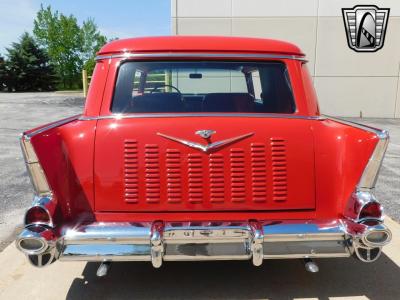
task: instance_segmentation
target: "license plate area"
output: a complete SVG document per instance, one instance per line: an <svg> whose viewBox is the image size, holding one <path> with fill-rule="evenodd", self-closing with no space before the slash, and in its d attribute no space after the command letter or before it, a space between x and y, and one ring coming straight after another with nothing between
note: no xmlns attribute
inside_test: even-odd
<svg viewBox="0 0 400 300"><path fill-rule="evenodd" d="M163 235L164 245L164 260L229 260L238 260L249 259L251 256L251 250L252 232L247 223L224 226L216 226L204 224L197 226L179 226L171 227L175 224L166 224Z"/></svg>

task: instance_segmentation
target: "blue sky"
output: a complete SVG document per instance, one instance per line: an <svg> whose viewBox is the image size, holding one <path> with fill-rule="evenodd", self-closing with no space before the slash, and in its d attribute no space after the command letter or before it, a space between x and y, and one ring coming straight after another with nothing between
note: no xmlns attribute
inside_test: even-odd
<svg viewBox="0 0 400 300"><path fill-rule="evenodd" d="M5 48L9 46L12 42L17 41L20 35L25 31L31 32L36 13L40 8L41 2L44 6L51 5L52 9L60 12L66 15L73 14L78 20L79 24L90 17L94 19L100 30L104 34L108 37L117 37L121 38L138 36L159 35L168 35L171 33L170 18L170 0L116 0L112 1L86 0L0 0L0 53L5 55Z"/></svg>

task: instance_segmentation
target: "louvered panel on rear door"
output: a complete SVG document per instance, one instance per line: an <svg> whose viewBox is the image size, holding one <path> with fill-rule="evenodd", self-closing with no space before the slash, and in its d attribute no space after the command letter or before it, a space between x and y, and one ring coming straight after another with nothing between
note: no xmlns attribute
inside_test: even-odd
<svg viewBox="0 0 400 300"><path fill-rule="evenodd" d="M156 203L160 202L161 195L160 191L162 182L160 175L160 164L159 149L158 145L154 144L145 144L145 155L144 159L145 165L144 172L145 170L145 201L149 203Z"/></svg>
<svg viewBox="0 0 400 300"><path fill-rule="evenodd" d="M267 202L267 172L266 167L267 169L266 162L266 148L265 144L261 143L251 143L251 176L252 180L251 184L252 196L252 200L255 202Z"/></svg>
<svg viewBox="0 0 400 300"><path fill-rule="evenodd" d="M219 153L213 153L209 155L209 171L210 193L210 203L223 203L225 200L225 194L224 161L224 156Z"/></svg>
<svg viewBox="0 0 400 300"><path fill-rule="evenodd" d="M230 151L230 158L231 194L231 201L237 203L244 203L246 200L246 178L245 157L245 153L243 149L239 148L232 148Z"/></svg>
<svg viewBox="0 0 400 300"><path fill-rule="evenodd" d="M200 153L190 153L187 158L187 162L188 166L187 165L188 187L188 193L187 198L189 203L193 204L197 204L203 202L204 194L204 189L209 188L204 185L204 177L205 175L203 171L204 166L203 159L203 155Z"/></svg>
<svg viewBox="0 0 400 300"><path fill-rule="evenodd" d="M182 203L182 169L181 154L179 150L175 149L166 149L166 169L167 199L167 203Z"/></svg>
<svg viewBox="0 0 400 300"><path fill-rule="evenodd" d="M286 143L285 139L281 138L270 138L271 150L272 175L273 180L272 184L273 194L273 201L278 202L283 202L287 201L287 191L288 193L287 184L287 164Z"/></svg>
<svg viewBox="0 0 400 300"><path fill-rule="evenodd" d="M138 163L139 165L138 158L138 148L136 140L126 140L124 147L124 196L125 202L130 203L137 203L139 198L138 193Z"/></svg>
<svg viewBox="0 0 400 300"><path fill-rule="evenodd" d="M204 207L211 208L233 209L251 203L260 207L274 203L282 203L287 201L288 188L287 181L287 164L286 139L274 137L264 143L252 143L246 148L233 147L224 149L223 151L206 154L199 151L190 150L186 152L179 149L169 148L161 150L158 144L147 144L141 145L135 140L126 140L124 151L125 167L124 171L125 195L125 202L132 204L142 203L142 207L156 208L159 204L168 205L172 209L180 209L189 205L198 208ZM145 183L139 193L139 181ZM141 160L138 156L143 153Z"/></svg>

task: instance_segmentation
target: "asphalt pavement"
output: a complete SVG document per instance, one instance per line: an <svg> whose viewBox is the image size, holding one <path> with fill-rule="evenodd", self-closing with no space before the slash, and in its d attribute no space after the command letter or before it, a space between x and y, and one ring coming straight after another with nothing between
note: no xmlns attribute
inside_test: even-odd
<svg viewBox="0 0 400 300"><path fill-rule="evenodd" d="M83 106L84 99L81 93L67 92L69 93L59 93L0 93L0 208L0 251L12 241L14 240L15 234L21 224L25 211L31 204L33 197L33 192L24 163L19 143L19 137L22 132L40 125L73 115L81 113Z"/></svg>

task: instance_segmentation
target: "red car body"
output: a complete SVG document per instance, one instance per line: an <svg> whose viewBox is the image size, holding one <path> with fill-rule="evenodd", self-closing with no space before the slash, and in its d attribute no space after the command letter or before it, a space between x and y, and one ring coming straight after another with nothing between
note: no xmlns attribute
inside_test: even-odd
<svg viewBox="0 0 400 300"><path fill-rule="evenodd" d="M17 245L35 266L47 265L57 259L107 261L130 260L150 260L156 268L165 260L250 259L258 266L266 258L297 258L358 256L362 261L375 261L379 256L382 246L390 241L390 232L382 223L382 210L373 193L380 165L388 142L388 134L384 131L321 115L304 55L299 48L289 43L263 39L220 37L155 37L118 40L105 45L99 52L83 114L26 131L21 140L27 164L36 192L34 203L25 216L26 229L17 240ZM243 112L115 113L111 110L120 66L128 61L141 62L195 61L218 62L278 62L286 67L296 108L292 113L247 113ZM212 136L204 138L197 131L210 129ZM217 142L237 139L219 147Z"/></svg>

